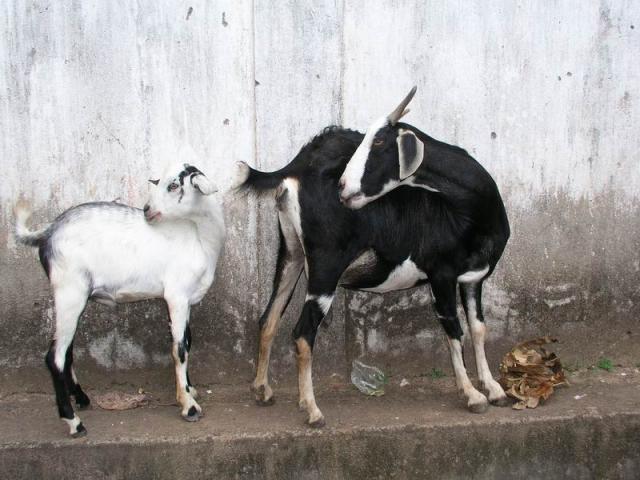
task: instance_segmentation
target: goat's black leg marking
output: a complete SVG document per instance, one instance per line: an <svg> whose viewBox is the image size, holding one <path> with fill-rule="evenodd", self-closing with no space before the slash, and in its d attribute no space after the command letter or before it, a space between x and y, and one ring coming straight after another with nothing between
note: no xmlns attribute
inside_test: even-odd
<svg viewBox="0 0 640 480"><path fill-rule="evenodd" d="M479 382L480 386L488 393L489 402L498 406L507 406L509 402L502 388L492 375L486 359L485 349L486 327L484 320L481 301L482 289L482 281L475 283L460 283L459 288L463 306L467 319L473 343Z"/></svg>
<svg viewBox="0 0 640 480"><path fill-rule="evenodd" d="M447 335L453 368L455 373L457 387L462 391L467 400L467 408L474 413L481 413L487 410L488 404L486 397L474 388L468 377L464 364L463 353L463 332L456 311L456 286L457 282L455 277L437 272L429 276L434 297L436 310L439 319Z"/></svg>
<svg viewBox="0 0 640 480"><path fill-rule="evenodd" d="M67 389L71 395L75 396L76 406L80 409L85 409L89 407L90 403L89 397L85 394L77 380L73 367L73 341L67 349L64 372L65 382Z"/></svg>
<svg viewBox="0 0 640 480"><path fill-rule="evenodd" d="M86 435L87 431L80 420L76 415L71 404L70 393L67 387L65 372L65 367L61 370L56 363L55 359L56 355L56 342L53 340L45 357L45 362L50 372L56 396L56 402L60 418L65 421L69 427L71 436L77 438Z"/></svg>
<svg viewBox="0 0 640 480"><path fill-rule="evenodd" d="M187 324L185 331L183 343L187 354L189 354L191 349L192 343L192 336L190 326ZM191 393L192 397L196 399L198 398L198 393L196 389L193 385L190 379L188 366L187 365L186 374L187 388L187 392Z"/></svg>
<svg viewBox="0 0 640 480"><path fill-rule="evenodd" d="M260 335L256 376L251 386L252 391L254 392L257 404L261 406L268 406L273 405L275 401L272 390L268 382L268 370L272 344L278 329L282 315L288 305L302 270L304 258L301 245L290 221L286 216L280 215L280 244L271 298L264 312L259 321Z"/></svg>

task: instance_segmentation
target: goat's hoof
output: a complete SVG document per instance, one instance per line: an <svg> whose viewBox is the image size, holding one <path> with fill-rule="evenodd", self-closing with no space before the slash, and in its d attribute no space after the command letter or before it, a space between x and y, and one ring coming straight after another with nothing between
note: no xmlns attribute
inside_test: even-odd
<svg viewBox="0 0 640 480"><path fill-rule="evenodd" d="M318 429L324 427L326 424L324 417L321 417L313 421L308 421L308 425L312 428Z"/></svg>
<svg viewBox="0 0 640 480"><path fill-rule="evenodd" d="M272 406L275 402L275 398L273 394L268 398L266 398L267 394L267 389L265 385L261 385L257 388L252 386L251 389L256 395L256 405L265 407L268 406Z"/></svg>
<svg viewBox="0 0 640 480"><path fill-rule="evenodd" d="M492 406L505 407L511 404L511 402L507 396L506 395L503 397L499 397L495 399L491 399L489 400Z"/></svg>
<svg viewBox="0 0 640 480"><path fill-rule="evenodd" d="M80 391L72 395L75 397L75 402L78 409L85 409L89 407L91 403L89 397L82 391Z"/></svg>
<svg viewBox="0 0 640 480"><path fill-rule="evenodd" d="M486 400L478 403L468 404L468 410L473 413L480 414L485 413L488 409L488 403Z"/></svg>
<svg viewBox="0 0 640 480"><path fill-rule="evenodd" d="M75 439L83 437L87 435L87 430L82 423L79 423L76 428L76 432L72 434L71 433L71 437Z"/></svg>
<svg viewBox="0 0 640 480"><path fill-rule="evenodd" d="M275 404L275 398L276 397L272 396L270 398L266 399L260 398L256 398L256 403L258 406L265 407L271 406Z"/></svg>
<svg viewBox="0 0 640 480"><path fill-rule="evenodd" d="M190 422L197 422L203 415L203 413L198 411L196 407L195 406L191 406L188 411L186 415L183 414L182 417L185 421Z"/></svg>

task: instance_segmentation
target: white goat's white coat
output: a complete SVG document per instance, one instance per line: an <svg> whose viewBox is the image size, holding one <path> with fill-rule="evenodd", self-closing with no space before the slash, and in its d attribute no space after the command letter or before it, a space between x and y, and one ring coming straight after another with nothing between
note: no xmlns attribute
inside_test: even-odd
<svg viewBox="0 0 640 480"><path fill-rule="evenodd" d="M80 389L72 369L65 373L68 349L72 343L79 317L89 299L112 305L145 299L164 298L169 308L177 384L177 397L182 409L182 415L188 420L196 420L201 411L191 394L187 374L187 360L190 340L187 332L190 306L202 300L212 283L219 255L223 246L225 231L222 206L212 194L217 189L197 168L184 164L170 167L153 190L148 203L143 210L111 202L89 203L69 209L43 230L31 231L25 226L30 213L20 204L16 209L16 236L21 242L39 247L54 293L56 312L55 338L47 358L55 382L63 378ZM81 435L86 431L70 406L67 394L67 398L57 396L59 409L73 436Z"/></svg>

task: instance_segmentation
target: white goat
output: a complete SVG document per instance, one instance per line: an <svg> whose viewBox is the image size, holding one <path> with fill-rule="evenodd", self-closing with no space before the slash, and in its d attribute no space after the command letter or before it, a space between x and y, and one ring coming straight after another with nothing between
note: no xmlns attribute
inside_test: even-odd
<svg viewBox="0 0 640 480"><path fill-rule="evenodd" d="M157 186L143 210L112 202L85 203L65 211L51 224L37 231L30 231L26 225L31 213L24 203L19 202L16 208L16 237L20 242L39 248L40 260L49 278L53 290L56 312L55 335L45 359L52 376L60 418L68 424L72 437L85 436L86 430L71 406L70 395L74 395L78 408L88 407L90 401L79 385L73 369L72 344L79 317L90 299L111 305L147 299L164 298L168 306L173 340L172 354L175 364L177 398L184 420L197 421L203 412L195 400L196 392L190 384L187 371L191 337L188 325L190 306L201 301L213 281L218 257L223 245L225 233L222 205L212 194L216 191L214 184L198 169L185 163L169 168L161 180L149 180Z"/></svg>

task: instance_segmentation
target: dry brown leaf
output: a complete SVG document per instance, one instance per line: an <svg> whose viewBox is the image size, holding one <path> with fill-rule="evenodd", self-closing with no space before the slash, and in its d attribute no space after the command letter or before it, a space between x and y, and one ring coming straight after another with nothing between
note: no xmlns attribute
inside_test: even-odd
<svg viewBox="0 0 640 480"><path fill-rule="evenodd" d="M501 375L499 382L503 387L507 395L520 401L513 405L514 409L536 408L542 400L546 400L552 395L555 386L567 384L560 360L554 353L545 348L547 344L557 342L555 338L546 336L520 343L504 356L499 368Z"/></svg>
<svg viewBox="0 0 640 480"><path fill-rule="evenodd" d="M122 392L109 392L102 395L94 396L95 401L100 408L107 410L124 410L133 409L148 403L148 397L144 394L130 394Z"/></svg>

